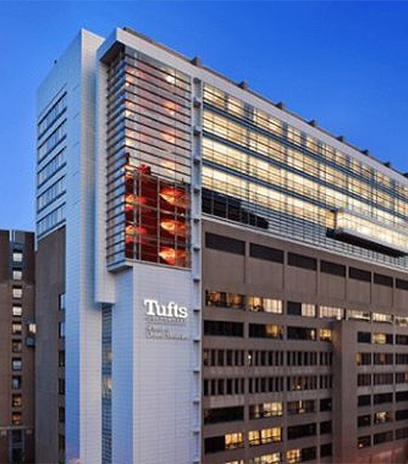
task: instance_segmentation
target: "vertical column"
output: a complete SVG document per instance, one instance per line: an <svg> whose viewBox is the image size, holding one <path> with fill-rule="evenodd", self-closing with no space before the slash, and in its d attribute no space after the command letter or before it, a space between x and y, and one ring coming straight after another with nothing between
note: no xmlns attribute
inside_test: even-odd
<svg viewBox="0 0 408 464"><path fill-rule="evenodd" d="M193 417L193 455L194 463L201 463L201 400L202 394L201 390L202 386L201 355L201 342L202 330L201 326L202 316L202 264L201 260L202 256L201 211L201 187L202 155L201 151L202 141L202 82L198 79L194 77L192 91L192 123L193 133L192 156L192 179L191 186L192 192L191 196L192 200L191 211L191 236L192 252L191 256L192 274L192 287L193 317L193 341L194 339L193 358L194 382L192 393L194 403L193 408L194 412Z"/></svg>

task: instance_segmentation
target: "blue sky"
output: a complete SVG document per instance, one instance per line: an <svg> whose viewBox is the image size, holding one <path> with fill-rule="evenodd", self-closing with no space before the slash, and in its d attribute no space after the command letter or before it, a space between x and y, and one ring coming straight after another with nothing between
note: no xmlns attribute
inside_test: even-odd
<svg viewBox="0 0 408 464"><path fill-rule="evenodd" d="M264 1L206 1L129 1L125 2L73 1L0 1L1 54L0 77L0 228L34 229L35 149L35 90L49 69L82 26L105 37L116 27L129 26L189 56L200 56L205 64L238 81L247 79L252 89L275 101L284 101L289 109L308 119L316 119L321 126L337 135L345 135L348 140L384 161L390 161L399 170L408 172L408 158L405 138L408 134L408 3L387 1L364 2Z"/></svg>

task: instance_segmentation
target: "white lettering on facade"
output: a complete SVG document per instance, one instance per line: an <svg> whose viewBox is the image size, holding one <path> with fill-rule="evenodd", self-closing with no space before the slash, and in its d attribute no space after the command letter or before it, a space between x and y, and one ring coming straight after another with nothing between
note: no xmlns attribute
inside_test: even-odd
<svg viewBox="0 0 408 464"><path fill-rule="evenodd" d="M146 309L146 316L154 316L163 317L171 319L175 318L178 319L186 319L188 316L188 311L186 307L179 306L176 302L170 301L167 305L163 304L159 304L158 300L152 299L144 299L143 303Z"/></svg>

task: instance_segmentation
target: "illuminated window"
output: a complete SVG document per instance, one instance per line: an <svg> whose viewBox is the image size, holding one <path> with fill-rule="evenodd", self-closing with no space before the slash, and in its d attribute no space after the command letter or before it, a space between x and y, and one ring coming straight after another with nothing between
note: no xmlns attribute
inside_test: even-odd
<svg viewBox="0 0 408 464"><path fill-rule="evenodd" d="M22 271L20 270L13 270L12 272L12 276L13 280L22 280Z"/></svg>
<svg viewBox="0 0 408 464"><path fill-rule="evenodd" d="M343 319L344 315L344 310L343 308L339 308L326 306L319 306L319 317L322 318L330 318L339 320Z"/></svg>
<svg viewBox="0 0 408 464"><path fill-rule="evenodd" d="M20 394L12 394L12 406L13 408L17 408L22 407L22 395Z"/></svg>
<svg viewBox="0 0 408 464"><path fill-rule="evenodd" d="M288 464L296 464L301 462L302 454L301 449L293 449L286 452L286 459Z"/></svg>
<svg viewBox="0 0 408 464"><path fill-rule="evenodd" d="M15 335L21 335L22 333L22 324L19 322L13 322L12 325L12 333Z"/></svg>
<svg viewBox="0 0 408 464"><path fill-rule="evenodd" d="M274 428L272 428L257 430L249 431L248 434L249 446L256 446L269 443L276 442L280 442L282 438L282 430L279 426Z"/></svg>
<svg viewBox="0 0 408 464"><path fill-rule="evenodd" d="M17 305L13 305L12 308L12 316L14 317L18 317L22 316L22 307Z"/></svg>
<svg viewBox="0 0 408 464"><path fill-rule="evenodd" d="M310 304L302 303L301 310L301 315L305 317L316 317L316 306L312 304Z"/></svg>
<svg viewBox="0 0 408 464"><path fill-rule="evenodd" d="M332 330L330 329L319 329L319 337L321 341L325 341L330 342L332 341Z"/></svg>
<svg viewBox="0 0 408 464"><path fill-rule="evenodd" d="M369 312L360 311L356 310L348 310L347 313L348 319L352 319L365 321L369 322L371 320L371 316Z"/></svg>
<svg viewBox="0 0 408 464"><path fill-rule="evenodd" d="M373 418L373 420L374 424L380 424L393 421L393 416L392 412L388 411L382 411L374 413Z"/></svg>
<svg viewBox="0 0 408 464"><path fill-rule="evenodd" d="M12 370L15 371L21 371L22 369L22 359L20 358L13 358L12 361Z"/></svg>
<svg viewBox="0 0 408 464"><path fill-rule="evenodd" d="M235 449L240 448L244 445L243 434L244 433L231 433L225 435L225 449L227 450L231 450Z"/></svg>
<svg viewBox="0 0 408 464"><path fill-rule="evenodd" d="M17 263L21 263L23 260L23 254L22 252L14 251L12 257L13 257L13 261Z"/></svg>
<svg viewBox="0 0 408 464"><path fill-rule="evenodd" d="M59 338L65 338L65 322L60 322L59 325Z"/></svg>
<svg viewBox="0 0 408 464"><path fill-rule="evenodd" d="M250 464L281 464L282 460L282 456L281 453L277 452L273 453L256 457L248 460L247 463Z"/></svg>
<svg viewBox="0 0 408 464"><path fill-rule="evenodd" d="M12 292L13 298L20 299L22 298L23 292L22 293L22 288L17 287L13 287Z"/></svg>
<svg viewBox="0 0 408 464"><path fill-rule="evenodd" d="M372 336L372 343L379 344L392 344L392 334L378 333L373 333Z"/></svg>
<svg viewBox="0 0 408 464"><path fill-rule="evenodd" d="M282 402L273 402L269 403L263 403L254 405L250 405L249 409L250 419L254 419L270 417L281 416L283 415L283 406Z"/></svg>
<svg viewBox="0 0 408 464"><path fill-rule="evenodd" d="M392 323L393 319L392 315L379 313L372 313L372 320L373 322L377 322Z"/></svg>

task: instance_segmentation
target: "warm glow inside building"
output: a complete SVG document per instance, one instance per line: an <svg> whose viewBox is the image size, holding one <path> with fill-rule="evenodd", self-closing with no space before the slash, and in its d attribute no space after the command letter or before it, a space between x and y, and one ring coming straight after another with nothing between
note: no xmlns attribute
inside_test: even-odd
<svg viewBox="0 0 408 464"><path fill-rule="evenodd" d="M61 462L91 464L201 464L387 463L406 462L408 454L408 180L392 168L319 128L314 121L308 122L212 70L126 28L116 30L106 39L83 30L54 66L38 91L37 236L37 361L36 450L38 463Z"/></svg>

